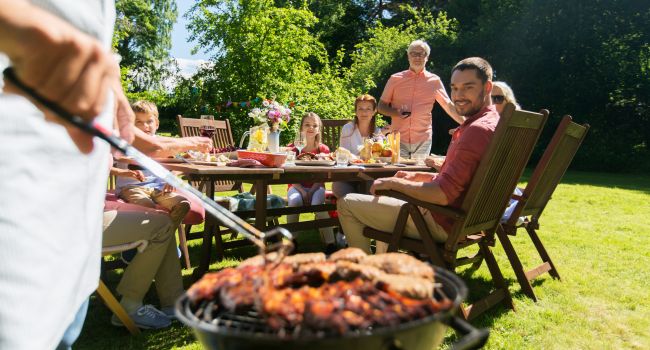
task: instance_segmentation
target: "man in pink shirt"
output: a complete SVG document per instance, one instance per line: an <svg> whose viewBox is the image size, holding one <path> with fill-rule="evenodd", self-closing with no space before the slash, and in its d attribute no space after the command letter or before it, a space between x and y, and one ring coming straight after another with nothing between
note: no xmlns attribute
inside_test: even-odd
<svg viewBox="0 0 650 350"><path fill-rule="evenodd" d="M448 96L443 84L438 76L425 70L425 66L430 52L430 48L427 43L421 40L415 40L409 46L407 52L409 64L409 69L392 75L386 84L378 105L378 112L392 118L391 131L399 131L401 135L401 155L404 159L415 154L426 156L430 153L432 141L432 117L431 113L435 102L439 103L446 112L461 125L464 119L455 109L453 103Z"/></svg>
<svg viewBox="0 0 650 350"><path fill-rule="evenodd" d="M451 81L452 97L457 113L468 117L456 131L448 150L446 159L439 173L399 171L394 177L377 179L371 188L373 194L378 190L395 190L420 200L441 205L459 208L474 175L492 137L500 117L491 101L490 95L492 88L492 69L488 62L481 58L471 57L458 62L453 69ZM360 248L370 254L370 240L363 236L363 229L367 226L384 231L392 231L403 201L391 197L356 194L349 194L337 202L337 209L342 227L350 246ZM428 214L424 219L435 241L445 242L451 225L444 216ZM408 218L405 230L406 236L417 237L417 230L411 218Z"/></svg>

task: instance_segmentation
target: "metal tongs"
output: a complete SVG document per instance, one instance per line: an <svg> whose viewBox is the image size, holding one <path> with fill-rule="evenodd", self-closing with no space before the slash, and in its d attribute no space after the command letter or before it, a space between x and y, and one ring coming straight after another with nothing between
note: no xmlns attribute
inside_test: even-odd
<svg viewBox="0 0 650 350"><path fill-rule="evenodd" d="M146 169L183 193L194 195L200 199L206 211L221 222L225 226L241 234L255 244L267 264L277 265L293 250L294 246L292 242L293 236L289 231L284 228L278 227L266 232L262 232L217 203L203 193L181 180L157 162L141 152L110 130L95 122L86 122L81 117L71 114L56 103L41 96L34 90L20 81L11 66L2 72L6 78L23 92L31 97L66 121L88 134L100 138L125 155L131 157ZM280 238L279 241L271 240L273 238ZM278 254L267 254L274 251Z"/></svg>

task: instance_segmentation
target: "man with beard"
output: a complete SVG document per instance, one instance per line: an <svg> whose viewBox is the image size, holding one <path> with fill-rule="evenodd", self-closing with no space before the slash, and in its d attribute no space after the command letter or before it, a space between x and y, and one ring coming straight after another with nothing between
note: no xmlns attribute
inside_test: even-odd
<svg viewBox="0 0 650 350"><path fill-rule="evenodd" d="M448 150L446 160L439 173L399 171L394 177L377 179L370 190L373 194L378 190L394 190L420 200L454 208L459 208L474 175L493 135L500 117L491 101L492 79L492 68L486 60L478 57L472 57L459 61L452 70L451 85L451 98L458 114L466 116L466 120L455 132ZM349 194L336 203L340 221L350 246L360 248L370 254L370 240L363 236L363 229L367 226L383 231L392 231L401 206L405 202L391 197L356 194ZM433 213L424 216L427 225L435 240L441 242L446 240L452 224L446 217ZM417 230L411 218L408 218L405 230L405 236L417 237Z"/></svg>

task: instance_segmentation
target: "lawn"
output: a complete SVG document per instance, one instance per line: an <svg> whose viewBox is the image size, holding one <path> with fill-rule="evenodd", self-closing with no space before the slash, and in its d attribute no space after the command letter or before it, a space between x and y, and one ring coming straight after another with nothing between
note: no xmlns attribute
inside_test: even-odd
<svg viewBox="0 0 650 350"><path fill-rule="evenodd" d="M557 189L542 218L539 234L562 276L562 281L553 280L547 273L532 284L539 300L536 304L522 294L503 250L498 243L494 250L500 266L509 283L517 311L513 312L500 306L491 310L472 323L476 326L489 328L491 333L486 349L650 349L650 290L647 286L650 279L650 200L650 176L577 172L569 172ZM145 331L138 337L130 336L127 331L110 325L110 313L97 297L92 295L86 324L74 349L201 349L189 329L176 322L168 329L157 331ZM522 230L512 241L525 266L530 267L538 263L532 244ZM470 300L475 295L483 295L487 286L488 271L484 264L479 270L466 279L470 288ZM227 252L230 259L210 265L212 270L236 265L240 259L254 254L251 249L244 248ZM316 232L305 232L299 238L301 252L321 249ZM190 246L193 264L198 262L200 241L192 241ZM120 277L119 272L109 274L109 287L114 287ZM449 330L445 341L448 345L455 340L455 334ZM274 193L282 194L286 189L282 186L274 186ZM191 271L184 270L185 281L189 286ZM155 303L155 296L151 294L149 302Z"/></svg>

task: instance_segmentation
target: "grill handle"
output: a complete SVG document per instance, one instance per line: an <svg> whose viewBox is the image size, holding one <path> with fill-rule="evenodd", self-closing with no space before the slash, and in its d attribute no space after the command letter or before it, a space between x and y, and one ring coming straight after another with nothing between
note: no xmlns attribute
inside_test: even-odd
<svg viewBox="0 0 650 350"><path fill-rule="evenodd" d="M483 347L488 339L489 333L489 329L477 329L461 318L457 316L454 316L445 322L451 327L459 333L462 334L462 338L450 347L451 350L462 350L479 349Z"/></svg>

